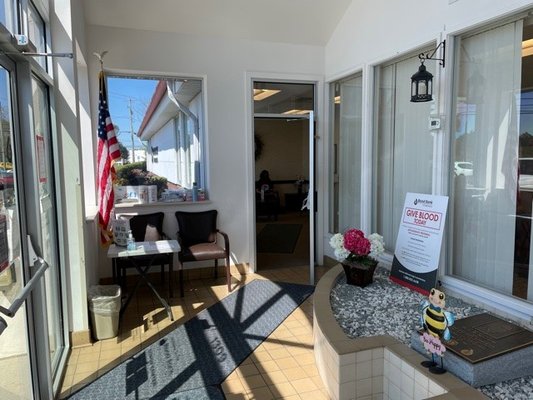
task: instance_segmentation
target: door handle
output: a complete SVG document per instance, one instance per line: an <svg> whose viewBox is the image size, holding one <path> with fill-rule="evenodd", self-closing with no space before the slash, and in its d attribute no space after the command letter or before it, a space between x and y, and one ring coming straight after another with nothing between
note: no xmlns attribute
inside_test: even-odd
<svg viewBox="0 0 533 400"><path fill-rule="evenodd" d="M9 317L13 317L35 287L45 272L48 267L48 263L42 258L37 256L33 248L29 234L27 237L30 254L30 259L33 263L33 267L36 268L35 272L32 277L22 289L15 299L12 302L9 308L6 308L0 305L0 312ZM5 327L2 330L2 321L0 321L0 333Z"/></svg>

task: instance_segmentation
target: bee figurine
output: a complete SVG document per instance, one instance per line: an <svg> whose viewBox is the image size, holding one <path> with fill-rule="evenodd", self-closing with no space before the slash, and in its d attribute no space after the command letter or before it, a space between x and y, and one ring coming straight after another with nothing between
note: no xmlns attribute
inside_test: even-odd
<svg viewBox="0 0 533 400"><path fill-rule="evenodd" d="M421 304L422 313L421 318L421 322L424 329L433 339L430 338L429 350L432 354L432 361L426 361L421 364L424 366L429 367L431 372L436 373L444 373L445 371L443 367L442 354L445 350L445 346L440 343L440 339L447 341L451 339L451 334L448 328L455 323L455 316L448 311L444 311L445 303L445 294L437 289L432 288L429 295L428 300L424 300ZM435 360L436 355L440 356L440 368Z"/></svg>

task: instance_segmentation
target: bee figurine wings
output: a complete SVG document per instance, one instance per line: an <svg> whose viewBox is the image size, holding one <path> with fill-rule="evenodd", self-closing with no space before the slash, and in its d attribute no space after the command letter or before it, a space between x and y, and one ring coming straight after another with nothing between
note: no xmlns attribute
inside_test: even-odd
<svg viewBox="0 0 533 400"><path fill-rule="evenodd" d="M444 311L445 303L445 294L437 289L432 288L428 300L422 301L422 312L421 321L424 328L429 334L435 337L441 338L447 341L451 339L451 335L449 330L449 326L453 325L455 321L454 315L450 312Z"/></svg>

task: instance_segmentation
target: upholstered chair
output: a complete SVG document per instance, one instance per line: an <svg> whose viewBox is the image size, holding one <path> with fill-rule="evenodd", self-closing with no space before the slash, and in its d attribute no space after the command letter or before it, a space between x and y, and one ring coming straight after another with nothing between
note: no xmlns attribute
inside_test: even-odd
<svg viewBox="0 0 533 400"><path fill-rule="evenodd" d="M215 278L217 277L218 271L218 259L225 259L226 278L228 291L231 291L231 283L230 260L229 261L230 250L229 239L227 234L217 229L217 210L209 210L198 212L187 212L179 211L175 213L178 224L177 238L181 248L179 255L179 259L182 265L179 271L180 285L180 294L183 298L184 293L183 284L183 275L184 263L188 262L197 261L214 260Z"/></svg>

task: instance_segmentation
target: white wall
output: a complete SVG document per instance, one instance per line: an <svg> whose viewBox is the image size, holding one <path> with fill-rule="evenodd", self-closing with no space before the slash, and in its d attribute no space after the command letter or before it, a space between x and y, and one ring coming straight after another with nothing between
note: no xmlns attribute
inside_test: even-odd
<svg viewBox="0 0 533 400"><path fill-rule="evenodd" d="M53 52L74 52L74 59L64 58L55 58L53 62L54 83L53 100L55 105L56 143L59 159L55 160L58 169L56 176L59 189L58 196L58 216L60 225L58 235L61 266L68 287L62 289L68 306L70 330L75 331L88 330L86 289L94 275L92 270L86 270L85 249L86 245L84 232L86 228L83 213L84 200L82 187L91 193L91 185L85 188L82 173L82 147L83 139L80 133L88 119L87 109L88 101L88 87L83 79L86 74L86 66L84 57L85 49L84 17L80 1L74 0L55 0L50 11L50 18Z"/></svg>
<svg viewBox="0 0 533 400"><path fill-rule="evenodd" d="M368 2L361 0L354 0L348 9L332 35L325 49L325 72L328 79L340 77L361 69L366 65L378 63L416 49L431 42L435 43L441 33L451 32L473 26L494 18L500 18L505 15L533 5L533 1L519 0L510 1L490 0L459 0L451 4L446 0L421 3L415 0L407 0L399 2L393 2L385 0L375 0L370 7Z"/></svg>
<svg viewBox="0 0 533 400"><path fill-rule="evenodd" d="M121 72L141 72L200 76L206 78L206 107L207 157L209 161L208 178L209 194L212 208L219 209L219 226L229 234L232 248L232 261L236 263L249 263L253 257L250 241L250 232L253 221L254 177L251 170L253 163L253 144L251 132L247 132L247 104L250 100L251 92L246 92L248 72L253 71L264 71L265 75L274 73L281 78L286 74L293 77L323 76L324 54L322 47L197 37L174 34L90 26L88 30L88 54L109 50L104 62L106 70ZM95 57L90 66L90 74L92 94L93 126L95 122L97 98L97 73L99 66ZM110 276L110 264L98 266L100 276ZM172 237L178 227L174 226L167 228ZM99 248L96 242L93 247Z"/></svg>
<svg viewBox="0 0 533 400"><path fill-rule="evenodd" d="M152 162L151 149L148 157L149 163L147 161L147 170L148 170L160 176L166 177L171 182L176 183L180 180L177 175L177 169L176 164L177 160L176 145L176 135L175 120L173 119L165 124L155 135L150 138L149 144L150 148L158 147L157 162Z"/></svg>

